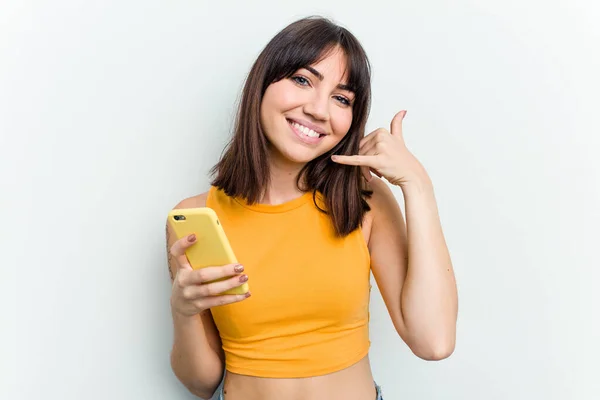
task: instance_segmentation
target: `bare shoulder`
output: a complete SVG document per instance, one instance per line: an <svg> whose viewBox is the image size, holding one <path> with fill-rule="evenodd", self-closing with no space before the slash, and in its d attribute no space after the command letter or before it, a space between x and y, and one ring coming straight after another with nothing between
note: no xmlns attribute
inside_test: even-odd
<svg viewBox="0 0 600 400"><path fill-rule="evenodd" d="M173 209L192 208L206 207L206 201L208 196L208 192L204 192L204 193L181 200Z"/></svg>
<svg viewBox="0 0 600 400"><path fill-rule="evenodd" d="M402 219L402 214L399 205L389 185L383 180L375 176L364 186L368 189L372 191L372 195L365 199L370 207L370 211L366 213L363 222L363 231L367 245L371 241L373 230L373 226L377 224L376 220L385 220L389 219L393 220Z"/></svg>
<svg viewBox="0 0 600 400"><path fill-rule="evenodd" d="M372 196L365 198L371 210L365 214L365 221L372 222L373 218L382 213L385 213L385 209L391 205L398 204L393 193L388 184L383 180L375 176L363 187L368 190L372 191Z"/></svg>
<svg viewBox="0 0 600 400"><path fill-rule="evenodd" d="M394 195L391 189L387 183L383 180L377 177L374 177L368 182L367 187L373 191L371 198L367 200L372 209L376 213L380 212L382 207L389 206L390 202L397 203Z"/></svg>

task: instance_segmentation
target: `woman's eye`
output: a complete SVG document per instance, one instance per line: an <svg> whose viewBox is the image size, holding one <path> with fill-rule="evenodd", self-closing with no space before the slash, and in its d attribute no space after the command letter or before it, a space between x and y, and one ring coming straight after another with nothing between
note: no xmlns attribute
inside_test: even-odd
<svg viewBox="0 0 600 400"><path fill-rule="evenodd" d="M336 96L336 99L342 103L342 104L346 105L350 105L350 101L346 98L342 96Z"/></svg>
<svg viewBox="0 0 600 400"><path fill-rule="evenodd" d="M295 76L291 78L297 83L303 86L307 86L309 83L309 81L305 78L301 76Z"/></svg>

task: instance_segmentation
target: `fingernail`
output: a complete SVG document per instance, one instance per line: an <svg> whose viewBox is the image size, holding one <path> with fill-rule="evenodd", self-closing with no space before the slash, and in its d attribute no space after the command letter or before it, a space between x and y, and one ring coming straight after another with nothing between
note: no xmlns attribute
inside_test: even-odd
<svg viewBox="0 0 600 400"><path fill-rule="evenodd" d="M245 295L246 298L250 297L251 295L250 291L249 293L248 291Z"/></svg>
<svg viewBox="0 0 600 400"><path fill-rule="evenodd" d="M248 276L244 274L245 275L241 275L239 279L240 282L244 282L248 281Z"/></svg>
<svg viewBox="0 0 600 400"><path fill-rule="evenodd" d="M196 235L194 234L190 234L192 235L189 235L187 239L188 239L189 242L194 242L196 239Z"/></svg>
<svg viewBox="0 0 600 400"><path fill-rule="evenodd" d="M244 267L242 265L238 265L234 267L234 271L239 273L244 271Z"/></svg>

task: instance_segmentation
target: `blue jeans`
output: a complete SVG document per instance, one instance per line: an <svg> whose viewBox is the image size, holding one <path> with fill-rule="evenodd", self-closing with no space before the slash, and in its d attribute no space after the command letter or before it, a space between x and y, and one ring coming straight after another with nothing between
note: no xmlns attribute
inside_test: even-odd
<svg viewBox="0 0 600 400"><path fill-rule="evenodd" d="M374 400L383 400L381 387L375 383L376 391L376 399ZM217 400L224 400L223 387L222 385L218 392Z"/></svg>

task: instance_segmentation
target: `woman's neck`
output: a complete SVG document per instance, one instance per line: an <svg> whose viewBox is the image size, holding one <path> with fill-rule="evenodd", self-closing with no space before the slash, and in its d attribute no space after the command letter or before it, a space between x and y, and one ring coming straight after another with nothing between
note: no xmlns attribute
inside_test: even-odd
<svg viewBox="0 0 600 400"><path fill-rule="evenodd" d="M287 160L274 157L270 157L269 163L270 167L270 181L264 195L260 201L263 204L277 205L297 198L304 193L298 189L296 182L298 175L305 164L293 163ZM301 181L301 188L303 182Z"/></svg>

